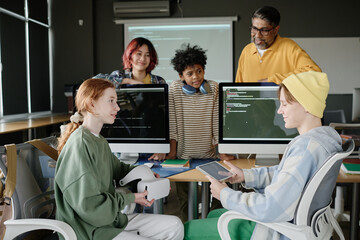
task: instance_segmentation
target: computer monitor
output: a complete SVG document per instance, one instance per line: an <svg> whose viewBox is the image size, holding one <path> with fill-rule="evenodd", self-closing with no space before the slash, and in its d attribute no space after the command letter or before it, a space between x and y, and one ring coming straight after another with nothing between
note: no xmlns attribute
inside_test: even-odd
<svg viewBox="0 0 360 240"><path fill-rule="evenodd" d="M297 129L285 129L283 117L276 112L280 105L277 94L279 86L272 83L220 83L219 98L219 152L233 154L256 154L256 163L259 165L270 165L278 163L279 159L279 154L283 154L288 143L298 134Z"/></svg>
<svg viewBox="0 0 360 240"><path fill-rule="evenodd" d="M360 122L360 88L354 88L353 91L352 111L352 121L355 122Z"/></svg>
<svg viewBox="0 0 360 240"><path fill-rule="evenodd" d="M169 132L168 92L168 84L141 84L137 85L122 85L120 89L116 89L117 95L117 101L120 108L114 124L110 125L105 124L100 134L105 137L109 143L112 152L121 153L121 158L125 159L129 158L129 153L136 153L132 156L137 159L138 153L168 153L170 149Z"/></svg>

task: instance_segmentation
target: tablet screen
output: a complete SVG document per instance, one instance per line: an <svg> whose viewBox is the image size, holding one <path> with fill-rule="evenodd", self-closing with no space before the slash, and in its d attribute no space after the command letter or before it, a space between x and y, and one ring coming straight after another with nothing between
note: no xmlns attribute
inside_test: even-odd
<svg viewBox="0 0 360 240"><path fill-rule="evenodd" d="M206 175L208 175L220 181L224 180L231 177L232 175L232 173L227 169L219 163L214 161L215 162L212 162L197 166L196 168L202 172Z"/></svg>

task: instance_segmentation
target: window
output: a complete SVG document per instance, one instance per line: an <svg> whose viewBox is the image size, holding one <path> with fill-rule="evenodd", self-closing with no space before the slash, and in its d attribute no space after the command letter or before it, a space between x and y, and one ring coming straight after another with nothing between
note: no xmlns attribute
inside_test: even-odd
<svg viewBox="0 0 360 240"><path fill-rule="evenodd" d="M50 64L50 44L49 38L50 32L49 15L49 5L47 0L38 0L34 1L24 0L11 0L13 1L0 0L0 103L0 117L23 116L30 114L45 113L50 113L52 109L52 90Z"/></svg>

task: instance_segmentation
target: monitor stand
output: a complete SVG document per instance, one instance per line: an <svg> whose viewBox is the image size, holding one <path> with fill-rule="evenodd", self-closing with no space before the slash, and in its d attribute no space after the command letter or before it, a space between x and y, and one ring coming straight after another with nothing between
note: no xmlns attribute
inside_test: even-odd
<svg viewBox="0 0 360 240"><path fill-rule="evenodd" d="M256 154L255 166L272 166L276 165L280 163L280 159L278 154Z"/></svg>
<svg viewBox="0 0 360 240"><path fill-rule="evenodd" d="M121 152L120 155L119 160L124 163L132 165L136 163L139 157L139 153L131 153Z"/></svg>

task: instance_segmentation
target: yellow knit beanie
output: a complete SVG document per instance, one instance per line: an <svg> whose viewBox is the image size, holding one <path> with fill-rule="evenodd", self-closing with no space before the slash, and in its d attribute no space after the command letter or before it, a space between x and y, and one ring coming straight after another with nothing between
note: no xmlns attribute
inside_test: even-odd
<svg viewBox="0 0 360 240"><path fill-rule="evenodd" d="M311 71L305 72L291 75L285 79L282 82L298 102L310 113L317 117L322 118L323 114L326 104L325 104L329 89L329 82L326 73Z"/></svg>

